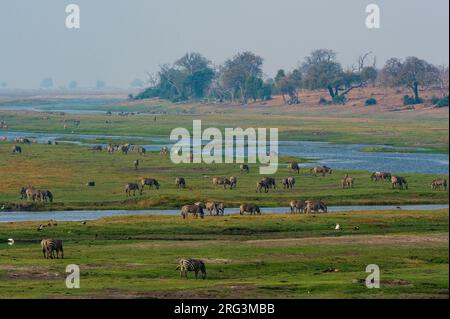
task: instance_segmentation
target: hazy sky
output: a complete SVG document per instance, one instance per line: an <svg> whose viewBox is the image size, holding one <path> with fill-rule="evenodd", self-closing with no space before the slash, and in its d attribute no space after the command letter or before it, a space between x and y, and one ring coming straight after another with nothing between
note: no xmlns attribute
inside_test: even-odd
<svg viewBox="0 0 450 319"><path fill-rule="evenodd" d="M37 88L44 77L52 76L56 87L66 86L70 80L77 80L82 87L94 86L97 80L104 80L108 86L129 87L129 83L136 78L146 79L146 72L155 72L160 64L172 62L188 51L198 51L218 64L239 51L251 50L265 58L264 71L270 77L280 68L288 69L296 66L313 48L331 48L338 52L340 61L345 65L353 64L361 53L372 51L376 54L379 65L391 56L402 57L414 55L438 64L448 64L449 58L449 4L448 0L257 0L41 0L0 0L0 82L6 81L11 88ZM71 3L79 4L81 11L81 30L70 30L65 27L65 6ZM381 29L370 30L365 27L365 6L370 3L378 4L381 9Z"/></svg>

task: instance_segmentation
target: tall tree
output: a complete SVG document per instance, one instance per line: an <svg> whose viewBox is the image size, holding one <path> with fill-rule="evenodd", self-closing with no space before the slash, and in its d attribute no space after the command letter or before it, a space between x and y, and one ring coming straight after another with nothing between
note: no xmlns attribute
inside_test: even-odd
<svg viewBox="0 0 450 319"><path fill-rule="evenodd" d="M284 70L279 70L275 78L275 85L279 92L282 96L285 103L294 104L299 104L298 91L302 84L302 76L301 71L297 69L287 74L286 74ZM289 97L289 102L286 98L287 94Z"/></svg>
<svg viewBox="0 0 450 319"><path fill-rule="evenodd" d="M416 57L408 57L403 61L397 58L392 58L387 61L381 72L382 81L386 86L393 87L405 86L411 90L414 95L414 99L418 103L421 101L419 93L419 87L425 87L437 83L439 76L439 71L436 67L424 60L422 60Z"/></svg>
<svg viewBox="0 0 450 319"><path fill-rule="evenodd" d="M301 67L304 77L304 84L306 88L313 90L326 89L332 98L339 95L339 89L343 83L342 79L344 74L341 64L336 61L336 54L334 51L326 49L320 49L312 52L310 56L306 57L304 62Z"/></svg>
<svg viewBox="0 0 450 319"><path fill-rule="evenodd" d="M203 98L208 90L215 73L214 69L210 66L211 62L198 53L187 53L171 65L168 64L160 66L160 71L158 72L157 81L154 81L153 85L137 96L137 98L153 97L157 96L164 99L168 99L172 101L183 101L195 98Z"/></svg>
<svg viewBox="0 0 450 319"><path fill-rule="evenodd" d="M188 99L184 86L185 76L182 71L174 68L169 65L161 65L159 73L159 86L160 98L167 99L174 101L180 101Z"/></svg>
<svg viewBox="0 0 450 319"><path fill-rule="evenodd" d="M185 95L189 98L203 98L214 76L214 71L211 66L211 62L209 60L199 53L194 52L192 53L188 53L174 63L174 67L180 70L184 76L184 81L183 86L185 91Z"/></svg>
<svg viewBox="0 0 450 319"><path fill-rule="evenodd" d="M341 97L345 97L348 93L354 89L364 87L370 80L374 81L377 73L375 68L365 66L364 62L368 55L360 56L358 67L352 67L351 69L344 71L341 64L337 61L335 52L327 49L320 49L312 52L305 60L301 67L303 75L303 83L305 87L313 90L326 89L333 100Z"/></svg>
<svg viewBox="0 0 450 319"><path fill-rule="evenodd" d="M246 104L250 96L250 90L255 83L262 79L263 72L262 71L263 59L251 52L247 52L239 53L224 63L221 74L221 80L224 85L229 91L239 95L243 104Z"/></svg>
<svg viewBox="0 0 450 319"><path fill-rule="evenodd" d="M187 53L182 57L175 62L174 66L184 70L190 75L194 74L196 72L201 71L210 67L211 62L209 60L199 53L195 52L191 53Z"/></svg>

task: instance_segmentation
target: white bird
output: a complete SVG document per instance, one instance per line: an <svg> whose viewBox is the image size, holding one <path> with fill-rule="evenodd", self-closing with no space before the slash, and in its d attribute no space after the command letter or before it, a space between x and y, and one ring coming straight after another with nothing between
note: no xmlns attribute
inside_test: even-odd
<svg viewBox="0 0 450 319"><path fill-rule="evenodd" d="M9 240L8 238L8 245L10 245L10 246L14 245L14 241L11 237Z"/></svg>
<svg viewBox="0 0 450 319"><path fill-rule="evenodd" d="M336 230L340 230L341 229L340 224L336 224L335 229Z"/></svg>

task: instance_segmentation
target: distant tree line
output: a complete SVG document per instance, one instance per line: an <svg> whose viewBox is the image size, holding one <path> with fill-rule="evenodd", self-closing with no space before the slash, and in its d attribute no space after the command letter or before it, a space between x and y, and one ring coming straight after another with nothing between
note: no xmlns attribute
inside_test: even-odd
<svg viewBox="0 0 450 319"><path fill-rule="evenodd" d="M390 58L380 70L376 66L376 59L369 53L360 56L354 65L344 68L338 60L335 51L327 49L314 50L297 68L289 71L279 70L274 78L263 77L263 58L251 52L242 52L225 61L222 65L215 67L212 62L199 53L188 53L173 63L160 66L159 72L155 75L150 77L148 87L136 96L131 98L137 99L158 98L179 102L196 100L238 103L246 104L250 101L263 101L270 100L274 94L281 95L286 104L300 104L299 91L304 89L313 90L321 90L327 93L329 100L322 98L321 103L345 103L348 93L355 89L370 86L382 86L394 88L405 87L411 89L412 97L408 96L410 104L421 103L420 89L432 86L440 87L444 96L448 95L448 67L437 67L428 62L415 57L409 57L403 60L395 58Z"/></svg>

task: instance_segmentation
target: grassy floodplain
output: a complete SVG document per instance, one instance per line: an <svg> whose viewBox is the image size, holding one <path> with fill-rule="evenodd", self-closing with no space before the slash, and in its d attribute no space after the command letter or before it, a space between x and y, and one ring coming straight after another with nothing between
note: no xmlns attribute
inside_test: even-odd
<svg viewBox="0 0 450 319"><path fill-rule="evenodd" d="M39 225L47 222L26 222L0 223L0 283L0 298L312 298L448 298L448 248L449 209L431 211L377 211L347 212L313 215L267 214L260 216L230 216L183 220L178 216L133 216L106 218L85 223L47 221L51 226L38 231ZM419 174L401 174L409 181L409 190L392 190L388 182L370 182L370 173L361 171L338 171L324 177L311 176L305 167L298 176L286 169L286 163L303 159L282 157L277 175L278 189L267 194L255 193L255 183L261 178L256 165L252 165L250 174L239 174L238 165L173 165L168 157L150 152L143 156L132 153L128 155L92 152L88 147L73 145L23 145L24 154L11 154L12 142L0 142L0 208L31 210L122 209L177 208L185 204L209 200L224 201L228 207L236 207L243 202L255 202L264 207L286 207L291 199L322 199L330 205L448 204L448 191L431 191L430 181L443 175ZM384 151L383 145L398 147L422 147L433 153L448 153L448 109L432 109L425 104L409 110L399 104L405 92L354 90L346 106L318 106L319 92L301 92L301 106L282 106L279 97L266 104L255 103L247 106L202 104L172 104L161 101L116 102L99 108L104 114L61 114L62 101L34 101L33 105L45 112L0 110L0 120L7 123L7 131L21 132L30 137L35 133L89 134L123 136L120 140L90 138L89 143L127 142L127 136L168 137L174 127L191 127L193 119L201 119L205 127L279 127L280 139L375 145L365 151ZM175 268L179 259L185 257L201 258L207 263L208 280L181 280ZM34 204L19 200L19 188L29 184L54 192L55 202L51 204ZM125 183L137 181L141 177L155 177L162 185L160 190L146 190L143 197L127 199L123 191ZM64 240L66 258L62 260L44 260L38 241L52 237ZM65 288L65 266L76 263L81 268L81 289L71 290ZM381 289L367 289L364 284L368 264L377 264L381 271ZM238 187L235 191L212 187L212 176L238 177ZM346 172L355 178L355 189L343 190L339 182ZM294 190L283 190L280 184L281 178L295 175L297 182ZM189 186L184 190L176 190L174 182L176 176L184 176ZM378 98L377 106L363 107L368 95ZM125 116L107 115L106 111L147 113ZM72 109L90 110L92 105L71 105ZM141 167L136 171L133 167L134 159L140 159ZM87 188L86 183L93 180L97 183L96 188ZM9 237L16 241L12 247L6 244ZM422 95L428 100L435 93L429 92ZM69 120L81 120L77 127ZM77 137L62 139L77 142ZM340 224L341 230L335 231L336 224Z"/></svg>
<svg viewBox="0 0 450 319"><path fill-rule="evenodd" d="M183 205L207 200L224 201L228 207L237 207L243 202L256 202L261 206L273 207L278 206L287 207L292 199L322 199L330 205L352 205L413 204L423 203L438 204L448 203L448 191L431 191L430 184L438 175L420 174L403 174L409 181L409 190L393 190L389 182L371 182L370 173L361 171L337 171L324 177L311 175L308 168L302 169L299 175L288 170L287 163L294 160L303 161L295 158L280 158L280 168L275 176L278 181L278 188L266 194L256 192L256 182L260 180L258 165L251 165L251 174L240 173L238 164L217 165L191 164L176 165L172 163L169 157L150 152L144 156L133 153L126 155L116 153L111 155L106 152L93 152L90 148L73 145L45 145L33 144L23 146L24 152L20 154L11 154L12 143L4 142L0 144L0 173L2 180L0 187L0 203L9 205L15 203L25 210L115 209L179 208ZM35 205L19 199L19 191L21 186L32 185L39 189L50 189L55 195L55 203ZM138 181L142 177L156 178L161 184L161 190L146 189L143 196L129 199L124 192L125 183ZM213 176L238 177L238 189L230 190L212 186ZM281 184L282 177L297 176L297 182L294 190L284 190ZM342 189L340 182L346 172L355 178L355 187L351 189ZM187 181L187 189L176 189L174 180L178 176L184 176ZM140 160L140 168L135 170L132 163L136 159ZM96 181L96 187L92 188L86 186L87 181Z"/></svg>
<svg viewBox="0 0 450 319"><path fill-rule="evenodd" d="M108 218L83 224L78 222L61 223L37 232L38 222L0 224L0 241L5 242L7 238L15 238L14 246L0 245L0 298L254 298L448 298L448 210L436 211L381 211L345 213L322 215L275 215L208 217L203 220L182 220L178 217L158 216L145 216L121 218ZM208 272L208 280L180 279L175 269L178 259L187 256L205 259ZM66 259L62 260L43 260L39 242L43 236L64 239ZM368 264L377 264L381 270L381 289L367 289L364 284L365 269ZM78 264L81 271L81 289L65 289L65 267L69 264ZM343 227L339 233L333 229L337 222Z"/></svg>
<svg viewBox="0 0 450 319"><path fill-rule="evenodd" d="M215 127L222 129L229 127L278 127L280 140L292 140L315 141L348 144L362 144L419 147L429 148L442 153L448 153L449 138L448 108L437 109L425 104L416 106L414 110L401 105L401 99L406 92L378 89L356 90L349 95L349 102L345 105L320 106L318 102L323 93L306 91L299 94L302 102L299 106L284 106L280 97L266 103L257 102L248 105L210 104L195 103L185 104L173 104L160 100L138 101L124 101L105 106L100 102L95 106L81 100L77 105L68 105L67 109L91 110L100 106L105 114L64 114L55 111L50 107L43 107L43 112L0 110L0 120L7 122L9 131L46 133L114 135L156 137L168 138L173 128L180 127L191 129L193 120L202 120L203 127ZM364 103L368 96L376 97L379 102L377 106L365 107ZM138 112L142 114L126 116L107 115L105 111L124 112ZM65 130L63 120L77 119L81 121L79 127L68 122ZM431 90L422 94L426 100L439 93ZM3 104L9 105L13 102Z"/></svg>

